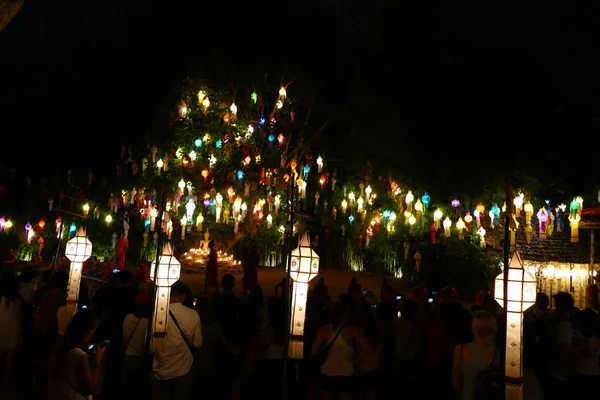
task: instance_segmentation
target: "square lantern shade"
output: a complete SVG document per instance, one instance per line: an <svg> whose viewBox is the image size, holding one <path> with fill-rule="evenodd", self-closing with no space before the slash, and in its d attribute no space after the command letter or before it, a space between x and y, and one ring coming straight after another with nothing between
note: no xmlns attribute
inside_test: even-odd
<svg viewBox="0 0 600 400"><path fill-rule="evenodd" d="M82 226L77 233L75 237L68 241L65 252L65 256L70 260L74 262L82 263L89 258L92 254L92 246L91 242L87 239L85 230Z"/></svg>
<svg viewBox="0 0 600 400"><path fill-rule="evenodd" d="M522 260L519 253L516 250L513 254L508 266L507 315L506 338L506 363L505 365L506 377L510 379L521 380L523 375L522 354L522 340L523 312L535 303L536 293L536 282L530 274L524 270ZM496 279L495 284L495 298L502 306L504 301L504 274L500 274Z"/></svg>
<svg viewBox="0 0 600 400"><path fill-rule="evenodd" d="M161 256L159 257L158 268L156 268L156 262L152 263L150 271L150 279L155 282L157 286L164 287L169 287L180 278L181 263L173 256L173 251L171 246L168 242L164 247ZM156 278L154 275L156 272Z"/></svg>
<svg viewBox="0 0 600 400"><path fill-rule="evenodd" d="M304 233L300 240L299 245L296 249L292 251L291 257L291 261L289 266L291 278L296 282L308 283L312 279L318 274L319 266L319 257L310 246L310 237L309 233Z"/></svg>

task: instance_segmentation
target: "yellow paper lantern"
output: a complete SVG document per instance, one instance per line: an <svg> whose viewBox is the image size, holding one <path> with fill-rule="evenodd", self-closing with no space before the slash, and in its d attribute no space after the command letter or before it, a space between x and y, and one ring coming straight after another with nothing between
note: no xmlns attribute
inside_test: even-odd
<svg viewBox="0 0 600 400"><path fill-rule="evenodd" d="M171 285L179 279L180 275L181 264L173 255L173 249L168 242L163 248L162 254L159 258L158 266L153 261L150 271L150 279L154 281L156 286L156 290L154 312L152 318L152 329L153 347L155 351L163 346L167 331L167 324L169 311L170 295Z"/></svg>
<svg viewBox="0 0 600 400"><path fill-rule="evenodd" d="M67 304L66 304L68 315L73 315L77 308L77 304L79 295L79 291L82 274L82 263L88 259L92 253L92 243L87 239L85 229L80 227L75 237L68 241L66 246L65 255L70 261L69 284L67 296Z"/></svg>
<svg viewBox="0 0 600 400"><path fill-rule="evenodd" d="M308 286L308 282L314 278L318 273L319 269L319 257L311 247L309 232L304 234L300 239L298 248L292 251L290 265L288 266L293 283L293 293L291 310L290 333L289 358L299 359L303 359L304 331Z"/></svg>
<svg viewBox="0 0 600 400"><path fill-rule="evenodd" d="M522 351L522 338L523 312L535 303L536 295L536 281L523 267L523 263L519 253L514 251L508 266L507 304L506 349L506 363L505 367L508 386L507 390L511 390L510 382L519 383L523 376ZM500 305L504 306L504 273L498 275L495 281L495 299Z"/></svg>

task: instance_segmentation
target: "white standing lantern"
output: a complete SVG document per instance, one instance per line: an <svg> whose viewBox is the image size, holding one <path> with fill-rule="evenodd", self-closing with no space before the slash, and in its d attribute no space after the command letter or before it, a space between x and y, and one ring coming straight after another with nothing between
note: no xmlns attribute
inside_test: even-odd
<svg viewBox="0 0 600 400"><path fill-rule="evenodd" d="M86 236L86 232L84 228L80 227L76 234L77 235L67 242L65 256L71 261L70 266L68 289L66 305L68 315L72 316L77 309L80 285L82 274L82 265L92 254L92 245Z"/></svg>
<svg viewBox="0 0 600 400"><path fill-rule="evenodd" d="M152 346L155 351L159 350L164 346L164 342L167 332L167 324L169 312L170 296L171 285L175 283L180 277L181 264L173 255L173 249L168 242L164 247L157 266L155 261L152 263L150 271L150 279L155 282L156 288L154 310L152 318Z"/></svg>
<svg viewBox="0 0 600 400"><path fill-rule="evenodd" d="M290 265L288 265L290 276L293 281L293 286L291 310L289 357L293 359L303 359L304 332L308 286L309 281L313 279L318 274L319 268L319 257L311 247L310 238L309 233L304 233L300 239L298 248L292 251Z"/></svg>
<svg viewBox="0 0 600 400"><path fill-rule="evenodd" d="M519 253L514 251L508 266L507 305L506 347L505 350L505 371L507 387L507 399L522 399L522 389L521 384L523 375L522 346L523 313L535 303L536 295L536 282L532 276L523 268L523 263ZM495 299L502 306L504 306L504 273L498 275L495 281Z"/></svg>

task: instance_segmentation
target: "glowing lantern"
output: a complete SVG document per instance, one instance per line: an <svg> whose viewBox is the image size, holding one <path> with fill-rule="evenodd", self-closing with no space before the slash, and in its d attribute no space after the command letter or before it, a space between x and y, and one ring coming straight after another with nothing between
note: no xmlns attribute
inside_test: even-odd
<svg viewBox="0 0 600 400"><path fill-rule="evenodd" d="M170 294L171 286L179 279L181 266L179 262L173 255L173 251L171 246L168 242L164 247L157 266L155 261L151 264L150 279L155 282L156 287L154 312L152 318L152 331L153 347L155 351L160 349L164 344L164 340L167 334L167 324L169 312Z"/></svg>
<svg viewBox="0 0 600 400"><path fill-rule="evenodd" d="M210 102L208 98L205 98L202 102L202 104L204 108L203 112L206 113L207 109L210 105Z"/></svg>
<svg viewBox="0 0 600 400"><path fill-rule="evenodd" d="M459 233L459 239L463 239L463 228L464 230L466 226L461 216L459 219L456 224L456 228L458 229Z"/></svg>
<svg viewBox="0 0 600 400"><path fill-rule="evenodd" d="M232 103L230 107L230 111L232 112L233 116L236 116L238 111L238 108L236 104L234 103Z"/></svg>
<svg viewBox="0 0 600 400"><path fill-rule="evenodd" d="M417 221L419 221L423 212L423 204L421 200L422 199L418 199L414 206L414 208L416 212L416 217Z"/></svg>
<svg viewBox="0 0 600 400"><path fill-rule="evenodd" d="M195 161L197 157L197 153L196 152L192 150L189 154L189 158L193 161Z"/></svg>
<svg viewBox="0 0 600 400"><path fill-rule="evenodd" d="M514 206L515 204L516 214L518 217L523 207L523 200L524 196L525 195L521 194L514 199L513 202Z"/></svg>
<svg viewBox="0 0 600 400"><path fill-rule="evenodd" d="M81 226L74 238L68 241L66 246L65 255L71 262L70 267L68 289L66 304L67 311L67 315L72 316L77 309L77 304L79 295L79 291L82 274L82 264L92 255L92 243L87 239L85 229Z"/></svg>
<svg viewBox="0 0 600 400"><path fill-rule="evenodd" d="M221 214L223 197L221 194L217 193L215 198L216 202L215 210L216 214L216 222L219 223L221 218Z"/></svg>
<svg viewBox="0 0 600 400"><path fill-rule="evenodd" d="M180 118L184 118L186 116L187 112L188 111L187 106L185 102L182 102L179 109L179 114Z"/></svg>
<svg viewBox="0 0 600 400"><path fill-rule="evenodd" d="M419 271L422 261L422 256L418 249L414 254L415 266L415 270L418 271Z"/></svg>
<svg viewBox="0 0 600 400"><path fill-rule="evenodd" d="M441 228L440 223L441 220L443 216L443 212L439 209L434 212L434 221L436 229L438 230Z"/></svg>
<svg viewBox="0 0 600 400"><path fill-rule="evenodd" d="M523 210L525 211L526 215L526 223L531 223L531 220L533 213L534 210L532 204L529 202L528 202L524 205Z"/></svg>
<svg viewBox="0 0 600 400"><path fill-rule="evenodd" d="M523 375L522 350L522 341L523 313L534 304L536 296L536 281L528 272L524 270L522 261L519 253L516 250L513 254L508 266L507 305L506 314L507 312L505 355L505 370L507 385L506 398L523 398L519 395L521 390L521 382ZM502 306L504 306L504 273L500 273L495 280L495 299ZM515 391L517 393L510 394L511 391Z"/></svg>
<svg viewBox="0 0 600 400"><path fill-rule="evenodd" d="M39 227L41 232L43 232L45 227L45 223L46 224L44 220L40 220L38 224ZM1 230L4 227L0 227Z"/></svg>
<svg viewBox="0 0 600 400"><path fill-rule="evenodd" d="M500 221L500 208L496 205L498 204L494 204L492 207L490 214L490 218L494 221L491 222L492 227L498 226Z"/></svg>
<svg viewBox="0 0 600 400"><path fill-rule="evenodd" d="M549 218L548 213L545 208L543 208L538 211L537 215L539 224L539 235L540 239L546 239L546 230L548 218Z"/></svg>
<svg viewBox="0 0 600 400"><path fill-rule="evenodd" d="M359 197L357 201L357 211L361 211L363 208L364 203L364 199L361 197Z"/></svg>
<svg viewBox="0 0 600 400"><path fill-rule="evenodd" d="M203 91L201 89L198 93L198 99L199 103L203 103L202 102L204 99L206 95L207 94Z"/></svg>
<svg viewBox="0 0 600 400"><path fill-rule="evenodd" d="M283 134L281 132L277 137L278 142L280 147L281 147L284 141L284 139L285 139Z"/></svg>
<svg viewBox="0 0 600 400"><path fill-rule="evenodd" d="M482 227L480 227L477 232L480 238L480 247L485 248L486 246L485 238L486 230Z"/></svg>
<svg viewBox="0 0 600 400"><path fill-rule="evenodd" d="M430 197L426 191L425 193L421 199L423 204L425 208L424 207L424 212L426 213L428 209L430 202Z"/></svg>
<svg viewBox="0 0 600 400"><path fill-rule="evenodd" d="M299 247L292 251L289 268L289 272L293 282L290 335L289 353L289 357L295 359L303 359L303 350L304 340L303 342L308 286L308 282L314 278L318 273L319 269L319 257L311 247L309 234L306 233L300 238Z"/></svg>
<svg viewBox="0 0 600 400"><path fill-rule="evenodd" d="M201 174L203 178L205 186L207 184L207 180L209 173L208 169L204 168L201 173Z"/></svg>
<svg viewBox="0 0 600 400"><path fill-rule="evenodd" d="M570 217L569 218L571 230L571 243L575 243L579 242L578 229L578 225L580 221L581 218L579 214L572 214L568 216Z"/></svg>
<svg viewBox="0 0 600 400"><path fill-rule="evenodd" d="M409 190L406 195L405 198L405 202L407 206L408 211L412 211L413 204L414 198L414 194L413 196L412 191Z"/></svg>
<svg viewBox="0 0 600 400"><path fill-rule="evenodd" d="M365 193L368 200L371 196L372 192L372 188L369 186L367 186L366 190L365 188Z"/></svg>
<svg viewBox="0 0 600 400"><path fill-rule="evenodd" d="M450 230L452 223L448 216L443 222L444 232L445 237L450 237L451 235L451 230Z"/></svg>
<svg viewBox="0 0 600 400"><path fill-rule="evenodd" d="M112 222L113 219L111 215L110 214L105 217L105 222L107 226L108 228Z"/></svg>
<svg viewBox="0 0 600 400"><path fill-rule="evenodd" d="M465 221L467 230L470 232L472 231L472 222L473 218L467 210L464 220Z"/></svg>
<svg viewBox="0 0 600 400"><path fill-rule="evenodd" d="M162 159L159 159L156 164L158 169L158 175L161 175L162 169L163 171L164 163Z"/></svg>
<svg viewBox="0 0 600 400"><path fill-rule="evenodd" d="M323 158L320 156L319 155L317 159L318 173L320 173L322 172L323 164Z"/></svg>
<svg viewBox="0 0 600 400"><path fill-rule="evenodd" d="M279 91L279 95L281 100L285 101L287 94L285 87L282 86Z"/></svg>
<svg viewBox="0 0 600 400"><path fill-rule="evenodd" d="M455 199L452 200L451 204L455 212L457 212L457 210L460 205L461 204L459 200L455 198Z"/></svg>
<svg viewBox="0 0 600 400"><path fill-rule="evenodd" d="M30 244L31 244L32 239L35 234L32 227L30 223L27 223L25 226L27 243Z"/></svg>
<svg viewBox="0 0 600 400"><path fill-rule="evenodd" d="M82 206L84 216L87 216L89 212L90 208L89 204L87 203L83 205L83 208Z"/></svg>
<svg viewBox="0 0 600 400"><path fill-rule="evenodd" d="M580 216L581 215L583 208L583 198L580 196L579 196L575 198L575 201L578 203L579 207L577 208L577 212Z"/></svg>
<svg viewBox="0 0 600 400"><path fill-rule="evenodd" d="M194 143L196 148L197 151L198 149L198 148L202 146L202 140L199 138L197 138Z"/></svg>
<svg viewBox="0 0 600 400"><path fill-rule="evenodd" d="M415 225L417 221L415 217L411 215L408 219L408 222L410 227L410 231L411 233L414 229L414 225Z"/></svg>
<svg viewBox="0 0 600 400"><path fill-rule="evenodd" d="M348 204L346 200L344 199L341 204L342 208L342 212L345 213L346 213L347 208Z"/></svg>

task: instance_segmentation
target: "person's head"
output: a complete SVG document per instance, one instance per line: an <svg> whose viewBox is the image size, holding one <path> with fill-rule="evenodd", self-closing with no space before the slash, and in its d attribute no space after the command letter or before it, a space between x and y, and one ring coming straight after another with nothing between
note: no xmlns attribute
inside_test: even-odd
<svg viewBox="0 0 600 400"><path fill-rule="evenodd" d="M406 299L408 300L403 301L401 308L402 318L404 318L410 320L415 320L418 309L418 303L410 299Z"/></svg>
<svg viewBox="0 0 600 400"><path fill-rule="evenodd" d="M148 318L151 316L152 310L151 304L152 300L152 296L150 292L145 290L139 292L136 298L136 301L134 307L134 314L139 318Z"/></svg>
<svg viewBox="0 0 600 400"><path fill-rule="evenodd" d="M251 305L262 305L264 301L263 298L263 291L261 287L260 286L256 286L250 290L248 297L248 303Z"/></svg>
<svg viewBox="0 0 600 400"><path fill-rule="evenodd" d="M64 351L70 350L76 347L82 346L88 343L92 338L98 323L97 315L94 311L86 309L82 309L75 313L70 321L65 331L64 340L65 346Z"/></svg>
<svg viewBox="0 0 600 400"><path fill-rule="evenodd" d="M564 292L560 292L553 296L553 298L555 301L555 306L556 312L561 313L567 313L571 312L574 305L573 297L568 293Z"/></svg>
<svg viewBox="0 0 600 400"><path fill-rule="evenodd" d="M212 250L213 249L214 249L215 244L213 240L211 240L210 242L209 240L208 247L208 248Z"/></svg>
<svg viewBox="0 0 600 400"><path fill-rule="evenodd" d="M491 290L491 285L489 284L485 284L483 287L483 291L486 292L490 292Z"/></svg>
<svg viewBox="0 0 600 400"><path fill-rule="evenodd" d="M190 291L189 287L178 279L171 287L170 299L170 303L183 303L187 295Z"/></svg>
<svg viewBox="0 0 600 400"><path fill-rule="evenodd" d="M52 277L52 281L51 283L54 288L66 292L68 281L68 274L63 270L55 270L53 275Z"/></svg>
<svg viewBox="0 0 600 400"><path fill-rule="evenodd" d="M226 274L222 276L221 281L221 285L224 291L233 291L235 286L235 277L230 274Z"/></svg>
<svg viewBox="0 0 600 400"><path fill-rule="evenodd" d="M346 318L348 313L348 305L342 302L338 302L333 306L331 314L330 319L331 324L334 330L341 326Z"/></svg>
<svg viewBox="0 0 600 400"><path fill-rule="evenodd" d="M599 317L597 312L589 308L587 308L582 311L578 313L576 317L577 321L578 331L584 336L589 338L597 332L599 324Z"/></svg>
<svg viewBox="0 0 600 400"><path fill-rule="evenodd" d="M538 292L536 296L535 305L537 308L543 311L547 309L548 308L550 303L548 295L542 292Z"/></svg>
<svg viewBox="0 0 600 400"><path fill-rule="evenodd" d="M497 329L497 323L496 319L492 313L482 310L476 312L473 316L472 331L476 339L492 339L495 337Z"/></svg>
<svg viewBox="0 0 600 400"><path fill-rule="evenodd" d="M351 284L355 284L357 283L357 279L354 275L351 279ZM321 279L323 279L322 277Z"/></svg>
<svg viewBox="0 0 600 400"><path fill-rule="evenodd" d="M318 281L318 285L324 285L325 283L325 279L323 277L319 277L321 278Z"/></svg>

